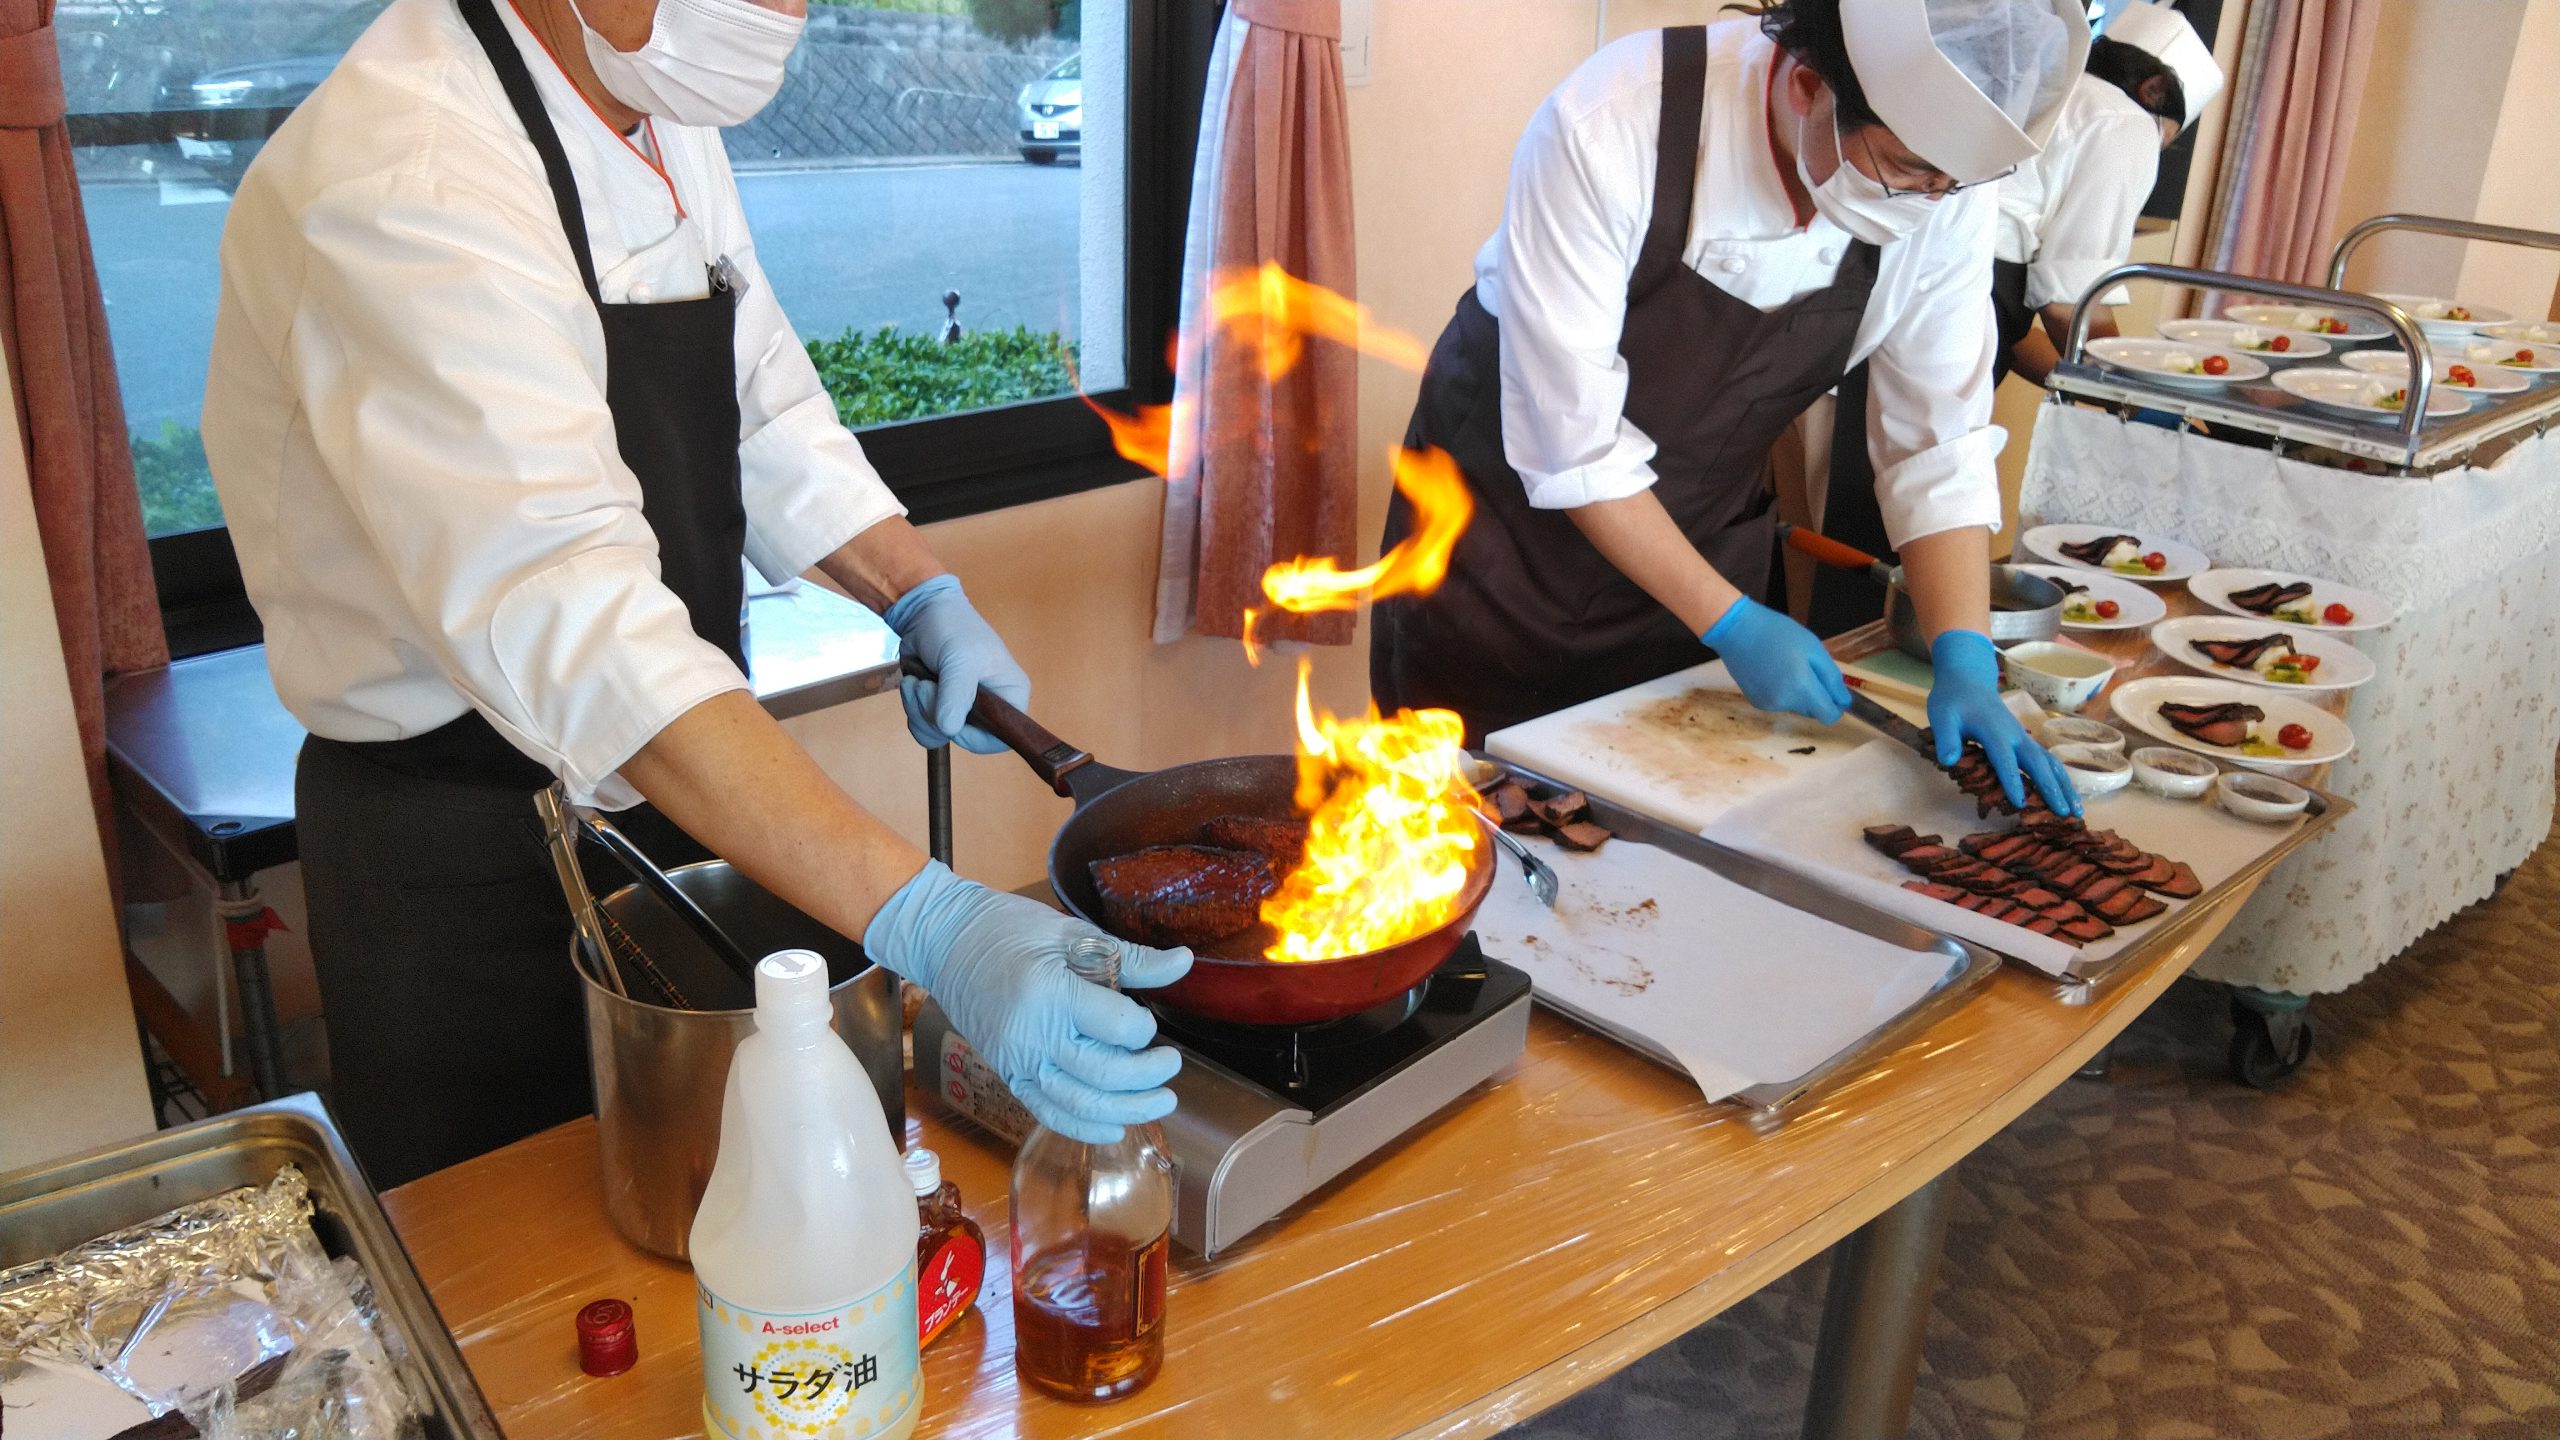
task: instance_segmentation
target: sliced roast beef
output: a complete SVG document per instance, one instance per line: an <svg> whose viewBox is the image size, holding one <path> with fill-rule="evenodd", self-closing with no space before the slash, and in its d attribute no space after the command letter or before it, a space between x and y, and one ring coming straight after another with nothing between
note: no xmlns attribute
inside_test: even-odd
<svg viewBox="0 0 2560 1440"><path fill-rule="evenodd" d="M2207 705L2189 705L2172 702L2160 705L2157 710L2162 720L2181 733L2210 745L2234 749L2247 741L2251 725L2265 719L2265 712L2257 706L2236 702Z"/></svg>
<svg viewBox="0 0 2560 1440"><path fill-rule="evenodd" d="M2107 557L2119 543L2134 545L2139 550L2141 543L2138 537L2127 534L2112 534L2099 536L2076 544L2064 544L2059 547L2060 553L2072 560L2088 566L2105 566Z"/></svg>
<svg viewBox="0 0 2560 1440"><path fill-rule="evenodd" d="M2257 614L2272 615L2280 608L2309 598L2313 586L2302 582L2285 583L2270 582L2259 586L2228 592L2225 598L2233 604Z"/></svg>
<svg viewBox="0 0 2560 1440"><path fill-rule="evenodd" d="M2263 636L2243 639L2197 639L2189 642L2192 649L2209 661L2234 668L2254 668L2265 655L2276 649L2291 653L2295 650L2288 636L2280 632Z"/></svg>

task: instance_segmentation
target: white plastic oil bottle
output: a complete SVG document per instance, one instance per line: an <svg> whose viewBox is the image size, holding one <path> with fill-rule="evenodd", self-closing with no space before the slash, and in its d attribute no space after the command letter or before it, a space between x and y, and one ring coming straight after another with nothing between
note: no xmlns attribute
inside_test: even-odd
<svg viewBox="0 0 2560 1440"><path fill-rule="evenodd" d="M727 1079L717 1160L690 1234L689 1249L697 1280L707 1431L725 1440L905 1440L921 1415L915 1257L916 1206L872 1085L844 1042L832 1030L826 961L816 954L795 950L770 955L757 966L755 1032L739 1043Z"/></svg>

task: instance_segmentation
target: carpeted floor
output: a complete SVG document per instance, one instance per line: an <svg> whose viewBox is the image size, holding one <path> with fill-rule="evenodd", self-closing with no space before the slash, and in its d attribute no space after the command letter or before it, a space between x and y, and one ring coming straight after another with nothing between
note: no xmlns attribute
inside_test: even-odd
<svg viewBox="0 0 2560 1440"><path fill-rule="evenodd" d="M1963 1162L1910 1434L1942 1440L2546 1440L2560 1437L2560 843L2547 842L2498 898L2459 915L2362 985L2314 1003L2317 1055L2286 1090L2252 1093L2227 1078L2225 992L2193 981L2176 987L2119 1042L2111 1079L2070 1083ZM1824 1277L1819 1259L1603 1385L1508 1433L1517 1440L1649 1440L1653 1437L1793 1437L1799 1430Z"/></svg>

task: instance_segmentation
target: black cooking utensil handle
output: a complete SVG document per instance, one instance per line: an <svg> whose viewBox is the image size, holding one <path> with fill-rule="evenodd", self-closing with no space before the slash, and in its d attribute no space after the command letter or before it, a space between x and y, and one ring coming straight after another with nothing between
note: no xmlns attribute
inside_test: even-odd
<svg viewBox="0 0 2560 1440"><path fill-rule="evenodd" d="M675 913L721 960L751 986L754 982L756 959L739 946L705 911L615 826L599 817L587 816L584 828L622 865L627 872Z"/></svg>
<svg viewBox="0 0 2560 1440"><path fill-rule="evenodd" d="M981 687L971 706L970 722L1005 743L1026 762L1038 777L1059 795L1073 798L1076 792L1067 778L1074 772L1093 763L1094 756L1055 735L1022 710ZM902 673L921 679L937 680L936 674L917 657L909 656L901 660Z"/></svg>

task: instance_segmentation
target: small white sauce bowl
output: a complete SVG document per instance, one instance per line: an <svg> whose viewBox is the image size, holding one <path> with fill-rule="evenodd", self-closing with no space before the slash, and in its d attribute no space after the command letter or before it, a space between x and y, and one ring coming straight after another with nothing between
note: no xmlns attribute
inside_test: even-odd
<svg viewBox="0 0 2560 1440"><path fill-rule="evenodd" d="M2066 768L2079 795L2085 800L2094 800L2121 791L2133 778L2132 765L2124 755L2098 745L2067 743L2052 746L2049 753Z"/></svg>
<svg viewBox="0 0 2560 1440"><path fill-rule="evenodd" d="M2164 746L2153 746L2134 751L2130 758L2134 781L2147 791L2164 798L2190 800L2202 798L2213 788L2219 769L2211 761L2183 750Z"/></svg>
<svg viewBox="0 0 2560 1440"><path fill-rule="evenodd" d="M2049 748L2070 745L2093 747L2121 756L2126 753L2127 741L2123 732L2102 722L2074 716L2056 716L2048 719L2042 727L2042 739Z"/></svg>
<svg viewBox="0 0 2560 1440"><path fill-rule="evenodd" d="M2262 774L2244 771L2222 773L2215 785L2216 798L2225 810L2240 818L2261 823L2275 824L2288 821L2306 811L2310 797L2308 792L2286 781Z"/></svg>
<svg viewBox="0 0 2560 1440"><path fill-rule="evenodd" d="M2030 694L2044 709L2068 716L2078 711L2113 677L2115 666L2110 658L2087 650L2051 641L2027 641L2002 650L2002 663L2008 683Z"/></svg>

